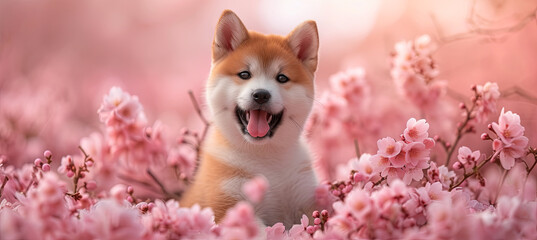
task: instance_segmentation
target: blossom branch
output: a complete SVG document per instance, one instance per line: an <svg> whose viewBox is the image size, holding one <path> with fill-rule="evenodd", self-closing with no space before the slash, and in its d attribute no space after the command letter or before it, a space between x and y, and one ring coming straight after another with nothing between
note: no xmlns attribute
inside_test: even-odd
<svg viewBox="0 0 537 240"><path fill-rule="evenodd" d="M519 31L532 21L537 19L537 8L532 9L528 14L522 17L519 21L512 24L508 26L502 27L490 27L482 26L476 22L476 17L482 18L477 14L475 9L476 1L474 0L470 9L467 19L471 27L470 31L455 34L450 36L445 36L441 30L440 24L434 15L431 15L431 19L435 28L441 44L446 44L458 41L463 40L469 39L477 37L487 37L493 40L503 34L511 33ZM484 19L484 20L489 23L493 21L491 21Z"/></svg>
<svg viewBox="0 0 537 240"><path fill-rule="evenodd" d="M477 174L482 167L491 160L493 156L496 156L496 154L494 154L492 155L483 161L479 164L474 166L473 171L469 173L463 175L463 178L458 182L449 187L449 191L451 191L462 184L465 180Z"/></svg>
<svg viewBox="0 0 537 240"><path fill-rule="evenodd" d="M148 170L147 168L146 172L159 187L164 194L168 197L172 198L176 198L181 197L176 194L173 194L168 191L167 190L164 185L149 168Z"/></svg>
<svg viewBox="0 0 537 240"><path fill-rule="evenodd" d="M1 199L4 188L7 183L9 179L7 176L5 176L1 186L0 187L0 197Z"/></svg>
<svg viewBox="0 0 537 240"><path fill-rule="evenodd" d="M537 105L537 98L518 86L514 86L501 92L501 95L505 97L507 97L511 95L517 95L522 97L523 98L527 99L529 103L531 103L535 105Z"/></svg>
<svg viewBox="0 0 537 240"><path fill-rule="evenodd" d="M529 175L536 165L537 163L537 149L530 147L529 146L529 150L528 153L533 155L534 159L534 162L531 167L528 167L527 163L526 166L527 174Z"/></svg>
<svg viewBox="0 0 537 240"><path fill-rule="evenodd" d="M446 161L445 165L449 167L449 164L453 153L456 147L463 136L465 134L473 131L473 126L467 127L471 120L472 120L476 117L472 114L477 105L477 99L479 98L479 94L476 92L476 88L475 87L471 88L474 90L475 96L470 109L464 104L461 104L461 108L463 108L466 112L464 121L461 124L460 122L457 131L456 138L452 144L444 141L440 141L440 142L446 151L447 153Z"/></svg>
<svg viewBox="0 0 537 240"><path fill-rule="evenodd" d="M74 163L71 161L69 161L69 166L66 167L70 169L70 170L74 170L73 182L74 188L72 193L67 193L65 194L76 200L80 200L82 197L79 191L81 187L79 189L79 181L85 177L85 173L89 172L88 167L93 166L94 161L86 152L81 146L78 146L79 150L81 151L84 156L83 165L78 167L74 166ZM82 185L85 187L86 185L87 184Z"/></svg>
<svg viewBox="0 0 537 240"><path fill-rule="evenodd" d="M194 107L196 112L204 124L205 125L201 136L198 140L199 140L199 143L201 143L205 137L207 130L210 124L208 120L205 118L197 101L192 91L190 90L189 89L188 93L190 97L192 103Z"/></svg>

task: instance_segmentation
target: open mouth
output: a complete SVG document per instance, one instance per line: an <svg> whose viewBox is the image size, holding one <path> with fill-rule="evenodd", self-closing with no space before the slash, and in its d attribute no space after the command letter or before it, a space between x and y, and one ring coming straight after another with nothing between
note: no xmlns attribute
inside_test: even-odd
<svg viewBox="0 0 537 240"><path fill-rule="evenodd" d="M283 109L280 113L274 114L268 112L260 109L250 110L242 110L237 106L235 111L240 126L243 133L247 134L256 139L261 139L267 137L272 137L276 129L279 125L281 121L283 114Z"/></svg>

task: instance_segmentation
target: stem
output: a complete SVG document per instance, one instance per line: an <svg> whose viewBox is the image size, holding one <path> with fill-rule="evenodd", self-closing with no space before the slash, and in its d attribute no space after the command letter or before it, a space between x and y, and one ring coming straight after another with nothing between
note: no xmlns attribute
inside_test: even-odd
<svg viewBox="0 0 537 240"><path fill-rule="evenodd" d="M465 174L463 175L463 179L462 179L458 182L449 188L449 191L451 191L455 188L461 185L465 180L474 175L488 162L489 162L494 154L492 155L479 164L475 166L474 167L473 171L471 173Z"/></svg>
<svg viewBox="0 0 537 240"><path fill-rule="evenodd" d="M7 176L5 176L1 186L0 189L0 199L2 196L3 190L5 186L9 179Z"/></svg>
<svg viewBox="0 0 537 240"><path fill-rule="evenodd" d="M381 179L374 183L373 187L378 185L381 184L385 179L386 181L386 177L382 177Z"/></svg>
<svg viewBox="0 0 537 240"><path fill-rule="evenodd" d="M88 159L89 156L84 150L81 146L78 146L79 150L80 149L84 156L85 160Z"/></svg>
<svg viewBox="0 0 537 240"><path fill-rule="evenodd" d="M537 163L537 153L533 153L534 158L535 160L532 166L528 169L527 170L527 175L529 175L536 165Z"/></svg>
<svg viewBox="0 0 537 240"><path fill-rule="evenodd" d="M356 157L357 157L359 160L360 154L361 156L360 151L357 139L354 139L354 145Z"/></svg>
<svg viewBox="0 0 537 240"><path fill-rule="evenodd" d="M204 123L205 124L209 124L205 117L203 115L200 108L198 103L193 94L192 90L189 90L188 93L195 109L198 115Z"/></svg>
<svg viewBox="0 0 537 240"><path fill-rule="evenodd" d="M197 157L197 159L199 163L199 159L201 144L205 138L209 127L210 125L209 121L205 118L197 101L191 89L190 91L189 89L188 93L190 97L192 103L198 115L204 124L205 125L201 135L198 139L197 137L198 143L196 147Z"/></svg>
<svg viewBox="0 0 537 240"><path fill-rule="evenodd" d="M471 115L476 106L476 101L473 101L472 107L469 109L466 108L466 117L462 125L457 129L457 133L456 138L452 145L450 147L447 153L447 159L445 164L448 168L451 158L451 157L456 147L464 134L463 130L465 129L468 124L473 118ZM478 96L476 93L476 100Z"/></svg>
<svg viewBox="0 0 537 240"><path fill-rule="evenodd" d="M162 183L150 169L147 169L146 171L147 173L155 182L160 188L163 193L167 196L169 197L173 197L176 195L171 194L167 191L165 187Z"/></svg>
<svg viewBox="0 0 537 240"><path fill-rule="evenodd" d="M503 169L503 171L499 184L495 197L492 203L494 205L496 202L498 198L500 191L503 186L503 184L505 180L506 176L508 172L507 170Z"/></svg>
<svg viewBox="0 0 537 240"><path fill-rule="evenodd" d="M533 154L535 160L531 167L528 167L527 163L524 161L523 161L526 165L527 174L525 177L523 187L522 189L520 198L523 199L525 194L525 187L530 174L533 169L537 163L537 152L535 152L535 150L530 147L530 152L527 154Z"/></svg>

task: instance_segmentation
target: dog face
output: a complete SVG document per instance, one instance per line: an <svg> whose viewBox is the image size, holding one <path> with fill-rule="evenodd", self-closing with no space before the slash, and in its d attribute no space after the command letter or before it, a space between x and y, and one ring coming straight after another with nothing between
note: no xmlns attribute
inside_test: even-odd
<svg viewBox="0 0 537 240"><path fill-rule="evenodd" d="M212 68L207 85L207 101L213 117L213 123L219 129L226 139L236 144L285 144L298 138L313 104L314 86L313 79L317 64L318 39L317 28L313 21L304 22L296 28L287 36L264 35L247 30L237 16L232 11L225 11L218 22L212 50L213 56Z"/></svg>

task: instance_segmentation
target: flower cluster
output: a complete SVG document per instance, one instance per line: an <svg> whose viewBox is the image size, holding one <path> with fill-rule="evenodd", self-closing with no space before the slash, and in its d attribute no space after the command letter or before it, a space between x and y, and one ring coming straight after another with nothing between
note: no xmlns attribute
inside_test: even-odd
<svg viewBox="0 0 537 240"><path fill-rule="evenodd" d="M477 85L473 88L476 94L476 111L475 117L478 123L483 123L487 121L490 114L496 112L496 103L500 96L499 88L497 83L491 82L487 82L483 85Z"/></svg>
<svg viewBox="0 0 537 240"><path fill-rule="evenodd" d="M502 109L498 122L499 123L493 122L490 128L493 133L496 134L497 138L493 140L493 148L499 156L502 167L506 169L511 169L515 163L515 159L520 158L526 155L526 149L529 140L524 135L525 128L520 123L520 119L519 115L510 111L506 112ZM494 157L490 160L495 161Z"/></svg>
<svg viewBox="0 0 537 240"><path fill-rule="evenodd" d="M106 132L92 134L80 141L81 154L56 157L48 149L41 157L19 167L7 164L9 158L0 154L0 239L285 239L537 239L537 205L535 193L536 182L531 174L537 163L537 149L531 148L519 115L502 109L497 122L489 124L490 134L483 134L476 141L490 147L486 141L491 140L492 150L468 144L459 147L459 140L467 133L475 132L477 124L484 123L495 111L500 92L496 83L473 87L472 106L460 105L466 119L457 126L455 138L451 143L439 137L429 138L429 128L436 125L423 119L409 118L400 138L385 137L377 140L373 153L360 153L358 140L363 141L379 128L373 124L373 114L363 114L368 107L372 91L365 80L363 69L356 69L334 75L331 80L332 89L324 98L324 108L313 112L313 126L326 131L322 139L321 158L327 166L337 166L322 154L336 154L345 142L355 148L356 157L338 167L338 180L319 185L315 193L318 210L303 215L289 230L280 222L266 227L254 212L272 186L264 176L257 176L242 185L244 199L228 210L223 219L217 223L212 209L196 205L186 208L179 205L180 192L194 175L198 155L204 135L186 129L179 132L176 144L168 144L163 138L164 128L159 122L149 126L138 98L116 87L105 96L98 113ZM437 68L431 57L434 47L426 35L412 42L398 42L393 59L392 74L400 91L423 110L435 104L441 91L441 84L435 80ZM438 161L443 155L434 151L436 143L443 146L447 161ZM456 162L449 164L450 158L456 149ZM490 172L501 172L491 177Z"/></svg>
<svg viewBox="0 0 537 240"><path fill-rule="evenodd" d="M435 51L436 47L428 35L423 35L412 41L406 41L398 42L395 46L395 51L392 55L392 63L391 74L398 92L409 100L418 107L423 110L429 109L435 105L444 91L445 83L435 79L438 75L438 68L431 55Z"/></svg>
<svg viewBox="0 0 537 240"><path fill-rule="evenodd" d="M319 104L313 111L312 115L305 128L306 133L316 140L322 151L318 153L320 158L318 162L323 179L334 179L333 175L335 171L331 162L336 162L342 159L338 151L330 151L345 142L351 142L357 139L363 139L370 135L371 132L376 132L380 126L374 125L376 117L372 114L360 114L369 109L371 104L371 87L366 79L366 74L364 68L354 68L334 74L330 78L330 89L322 94Z"/></svg>
<svg viewBox="0 0 537 240"><path fill-rule="evenodd" d="M103 98L103 102L98 112L101 122L106 124L107 142L109 149L109 153L123 165L129 169L140 170L146 170L149 166L162 164L164 160L163 155L165 155L165 147L162 143L161 134L162 129L159 121L152 127L147 127L147 120L142 107L137 97L124 92L118 87L112 87L108 95Z"/></svg>
<svg viewBox="0 0 537 240"><path fill-rule="evenodd" d="M433 139L428 137L429 124L424 119L418 120L412 118L408 120L406 128L401 136L402 140L396 141L390 137L383 138L377 141L378 149L377 154L372 156L370 161L372 161L373 171L378 173L389 182L392 182L396 179L402 179L405 184L410 184L412 180L419 181L423 178L423 170L429 168L430 150L434 147L435 143Z"/></svg>

